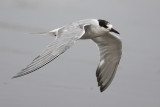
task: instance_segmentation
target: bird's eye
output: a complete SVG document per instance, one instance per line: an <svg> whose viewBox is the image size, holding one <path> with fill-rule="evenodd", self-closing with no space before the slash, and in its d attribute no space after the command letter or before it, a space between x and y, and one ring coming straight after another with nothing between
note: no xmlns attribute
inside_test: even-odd
<svg viewBox="0 0 160 107"><path fill-rule="evenodd" d="M108 28L107 24L103 24L102 27L107 28Z"/></svg>
<svg viewBox="0 0 160 107"><path fill-rule="evenodd" d="M105 28L108 28L108 26L106 25L102 26Z"/></svg>
<svg viewBox="0 0 160 107"><path fill-rule="evenodd" d="M103 24L105 25L101 25L103 26L101 27L108 28L107 24Z"/></svg>

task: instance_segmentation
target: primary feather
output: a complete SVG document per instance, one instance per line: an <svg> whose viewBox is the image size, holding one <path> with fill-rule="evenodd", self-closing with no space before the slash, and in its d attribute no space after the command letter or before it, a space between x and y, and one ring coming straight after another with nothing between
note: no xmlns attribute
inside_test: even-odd
<svg viewBox="0 0 160 107"><path fill-rule="evenodd" d="M92 39L97 45L99 49L100 53L100 62L97 68L96 74L97 78L98 86L100 87L100 91L102 92L109 86L112 81L114 77L119 63L121 58L122 52L122 43L120 39L116 36L110 33L110 32L114 32L119 34L119 32L112 28L112 26L109 22L104 20L90 19L85 19L87 20L82 20L75 22L72 23L60 28L52 30L49 33L56 36L55 40L48 45L44 51L33 60L29 65L16 75L12 78L16 78L28 74L37 70L52 61L67 50L68 49L79 39Z"/></svg>

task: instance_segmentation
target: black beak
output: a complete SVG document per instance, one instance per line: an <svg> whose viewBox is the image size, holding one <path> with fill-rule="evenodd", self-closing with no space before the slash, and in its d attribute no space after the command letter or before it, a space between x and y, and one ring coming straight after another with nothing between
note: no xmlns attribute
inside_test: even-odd
<svg viewBox="0 0 160 107"><path fill-rule="evenodd" d="M110 32L115 32L113 33L121 34L119 32L112 28L111 28Z"/></svg>

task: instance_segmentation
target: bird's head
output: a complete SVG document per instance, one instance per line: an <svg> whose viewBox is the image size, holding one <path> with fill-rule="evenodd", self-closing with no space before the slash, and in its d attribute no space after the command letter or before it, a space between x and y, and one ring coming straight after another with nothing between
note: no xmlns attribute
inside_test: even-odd
<svg viewBox="0 0 160 107"><path fill-rule="evenodd" d="M121 34L119 32L115 30L111 24L107 21L99 19L98 22L99 22L99 26L104 28L108 30L109 32L113 32L119 34Z"/></svg>

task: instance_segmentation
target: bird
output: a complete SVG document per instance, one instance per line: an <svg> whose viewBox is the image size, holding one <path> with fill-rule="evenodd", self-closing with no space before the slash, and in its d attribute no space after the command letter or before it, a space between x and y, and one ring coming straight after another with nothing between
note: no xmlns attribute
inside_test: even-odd
<svg viewBox="0 0 160 107"><path fill-rule="evenodd" d="M94 41L98 47L100 54L100 61L96 71L96 75L98 84L98 87L100 87L100 92L102 92L107 89L107 88L111 83L114 77L122 55L122 42L119 37L120 33L116 30L113 27L111 23L105 20L99 19L84 19L82 20L76 21L66 25L50 31L47 33L54 35L55 37L54 41L49 44L29 65L14 76L11 78L15 78L20 77L33 72L39 69L52 61L67 50L72 46L74 45L77 40L81 40L90 39Z"/></svg>

